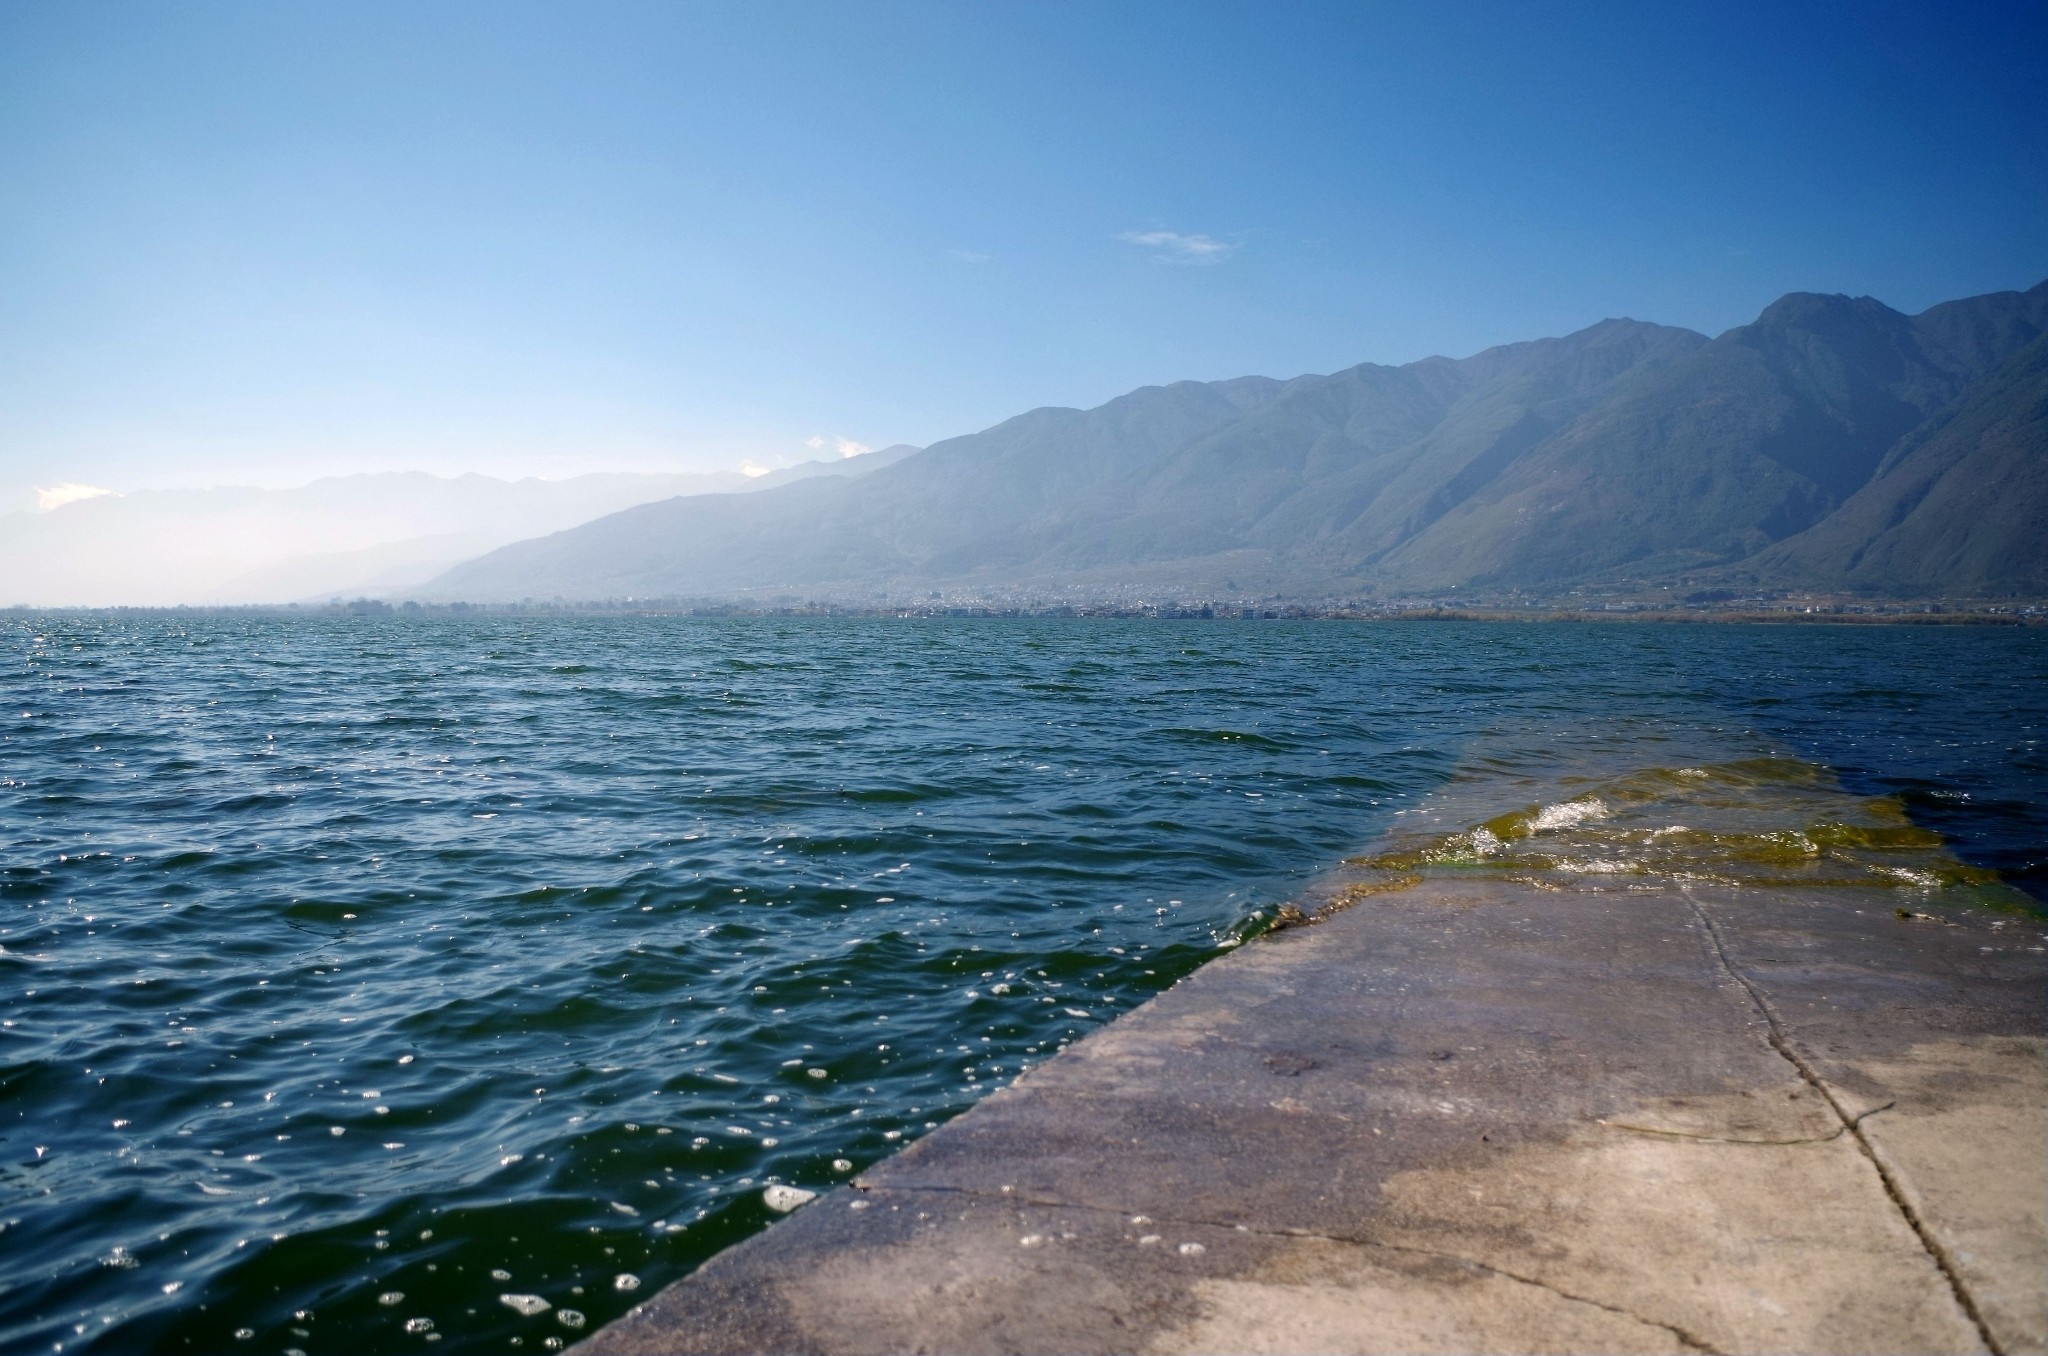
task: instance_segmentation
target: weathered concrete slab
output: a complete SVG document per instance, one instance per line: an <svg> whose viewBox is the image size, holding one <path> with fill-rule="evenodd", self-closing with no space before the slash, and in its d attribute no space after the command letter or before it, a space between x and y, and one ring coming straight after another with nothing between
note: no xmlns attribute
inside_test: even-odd
<svg viewBox="0 0 2048 1356"><path fill-rule="evenodd" d="M1889 891L1746 891L1723 887L1548 891L1497 882L1431 882L1245 947L1068 1051L905 1152L687 1277L584 1344L590 1352L1173 1351L2048 1351L2048 1075L2041 926L1963 910L1901 921Z"/></svg>
<svg viewBox="0 0 2048 1356"><path fill-rule="evenodd" d="M1882 908L1845 909L1826 897L1768 900L1727 891L1707 901L1717 940L1786 1038L1790 1052L1848 1117L1864 1116L1859 1135L1885 1181L2001 1349L2014 1352L2043 1350L2048 1330L2048 1056L2041 1038L2048 992L2039 963L2043 941L2038 921L1942 911L1902 921Z"/></svg>

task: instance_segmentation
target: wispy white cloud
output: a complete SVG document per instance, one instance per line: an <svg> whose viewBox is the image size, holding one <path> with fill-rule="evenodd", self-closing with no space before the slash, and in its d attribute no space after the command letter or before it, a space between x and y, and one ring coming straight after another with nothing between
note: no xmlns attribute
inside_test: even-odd
<svg viewBox="0 0 2048 1356"><path fill-rule="evenodd" d="M45 513L54 511L68 504L110 495L115 492L105 488L74 482L67 482L51 487L36 487L38 510Z"/></svg>
<svg viewBox="0 0 2048 1356"><path fill-rule="evenodd" d="M993 258L989 254L970 250L955 248L949 250L949 254L955 259L968 264L981 264L990 262Z"/></svg>
<svg viewBox="0 0 2048 1356"><path fill-rule="evenodd" d="M757 463L750 459L742 460L739 468L743 474L751 478L767 474L771 468Z"/></svg>
<svg viewBox="0 0 2048 1356"><path fill-rule="evenodd" d="M821 452L830 446L843 458L850 458L871 451L871 446L839 434L829 439L823 435L814 435L804 440L804 445L813 452Z"/></svg>
<svg viewBox="0 0 2048 1356"><path fill-rule="evenodd" d="M1165 263L1211 265L1223 262L1237 249L1237 245L1202 234L1188 234L1165 230L1123 232L1116 237L1120 241L1153 250L1153 260Z"/></svg>

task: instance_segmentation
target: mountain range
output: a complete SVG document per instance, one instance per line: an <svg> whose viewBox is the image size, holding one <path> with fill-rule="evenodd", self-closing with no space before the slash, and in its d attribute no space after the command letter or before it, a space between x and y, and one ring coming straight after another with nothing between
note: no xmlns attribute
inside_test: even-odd
<svg viewBox="0 0 2048 1356"><path fill-rule="evenodd" d="M1256 377L1144 387L1091 410L1046 407L932 446L858 479L811 478L753 495L695 494L642 505L467 561L413 592L422 599L491 601L655 598L872 602L929 598L1299 597L1556 593L1583 586L1798 588L1910 597L2048 595L2048 283L1901 314L1868 297L1792 293L1720 337L1626 319L1475 354L1278 380Z"/></svg>

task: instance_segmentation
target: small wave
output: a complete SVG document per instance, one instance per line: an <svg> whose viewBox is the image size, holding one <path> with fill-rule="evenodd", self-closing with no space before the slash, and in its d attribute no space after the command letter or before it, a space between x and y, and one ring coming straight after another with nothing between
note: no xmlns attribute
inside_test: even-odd
<svg viewBox="0 0 2048 1356"><path fill-rule="evenodd" d="M1190 727L1169 727L1160 733L1195 743L1217 743L1270 752L1294 752L1293 745L1257 733L1225 729L1210 729Z"/></svg>

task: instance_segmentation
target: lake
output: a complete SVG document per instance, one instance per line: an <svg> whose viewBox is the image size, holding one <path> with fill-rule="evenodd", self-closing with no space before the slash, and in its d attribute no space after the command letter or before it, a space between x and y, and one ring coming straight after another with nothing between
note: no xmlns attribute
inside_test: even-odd
<svg viewBox="0 0 2048 1356"><path fill-rule="evenodd" d="M1776 872L1895 888L1903 908L1930 891L1977 890L1990 908L2048 894L2048 631L2017 628L1241 621L12 614L0 634L0 1350L189 1352L539 1351L562 1347L772 1219L766 1187L829 1188L1256 932L1350 856L1389 873L1416 862L1607 877L1683 870L1768 884Z"/></svg>

